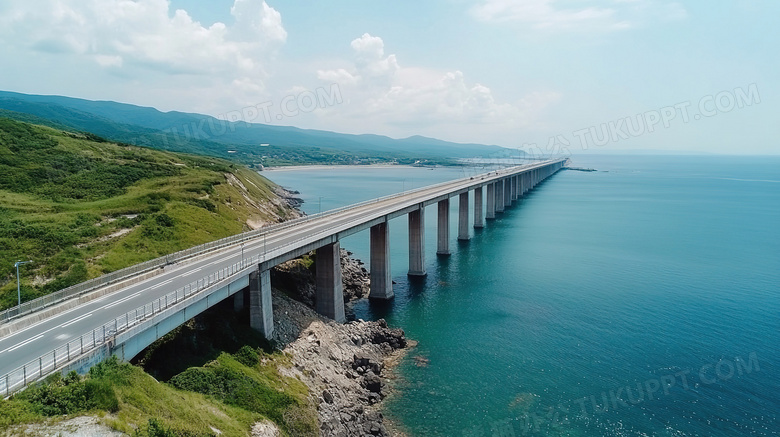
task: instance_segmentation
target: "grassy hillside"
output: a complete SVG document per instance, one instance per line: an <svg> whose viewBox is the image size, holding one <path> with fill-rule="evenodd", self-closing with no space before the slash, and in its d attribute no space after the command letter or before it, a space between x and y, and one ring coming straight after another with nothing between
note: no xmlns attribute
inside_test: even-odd
<svg viewBox="0 0 780 437"><path fill-rule="evenodd" d="M416 136L400 140L378 135L355 135L257 123L227 122L205 115L172 111L164 113L152 108L107 101L94 101L58 96L42 96L0 91L0 108L13 112L6 112L5 116L18 117L18 113L31 114L72 129L92 132L114 140L163 149L225 157L245 163L267 165L336 163L341 164L397 161L403 163L412 163L419 160L452 165L457 158L518 156L518 151L491 145L457 143Z"/></svg>
<svg viewBox="0 0 780 437"><path fill-rule="evenodd" d="M0 310L16 304L16 281L13 261L32 259L34 264L22 266L22 297L24 301L127 266L195 245L238 233L246 229L246 223L276 222L291 213L272 191L272 184L249 169L224 160L171 153L123 144L112 143L94 135L73 133L0 118Z"/></svg>
<svg viewBox="0 0 780 437"><path fill-rule="evenodd" d="M193 367L178 375L169 383L158 382L139 367L117 361L115 357L92 368L87 376L81 377L72 372L63 378L59 373L7 400L0 399L0 435L22 435L23 424L38 423L83 415L94 415L102 418L101 422L112 428L137 437L212 436L246 436L254 423L265 419L275 423L285 437L306 437L318 435L316 409L308 398L308 389L300 380L280 375L278 366L289 366L289 359L278 351L271 354L246 346L234 354L225 353L202 367Z"/></svg>

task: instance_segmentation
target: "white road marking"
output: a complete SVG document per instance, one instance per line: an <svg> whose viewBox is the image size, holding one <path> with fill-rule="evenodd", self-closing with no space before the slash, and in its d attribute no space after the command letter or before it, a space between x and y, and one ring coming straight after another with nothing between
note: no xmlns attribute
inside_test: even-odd
<svg viewBox="0 0 780 437"><path fill-rule="evenodd" d="M66 323L59 326L58 328L63 328L89 317L94 313L91 312L87 314L72 320Z"/></svg>
<svg viewBox="0 0 780 437"><path fill-rule="evenodd" d="M150 289L155 289L167 284L171 282L177 278L172 278L167 280L150 287Z"/></svg>
<svg viewBox="0 0 780 437"><path fill-rule="evenodd" d="M6 349L0 352L0 354L4 353L5 352L9 352L26 345L27 344L40 338L45 334L40 334L16 345L12 347Z"/></svg>
<svg viewBox="0 0 780 437"><path fill-rule="evenodd" d="M135 297L143 292L145 290L141 290L141 291L135 293L131 295L121 299L113 302L100 308L100 309L104 309L112 307L122 303Z"/></svg>

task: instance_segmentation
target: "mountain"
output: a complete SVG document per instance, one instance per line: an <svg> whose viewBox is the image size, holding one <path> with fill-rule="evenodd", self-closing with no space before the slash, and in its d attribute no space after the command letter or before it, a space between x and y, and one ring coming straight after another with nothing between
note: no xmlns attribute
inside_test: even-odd
<svg viewBox="0 0 780 437"><path fill-rule="evenodd" d="M422 160L445 163L457 158L517 156L518 151L490 145L454 143L420 136L398 139L377 135L358 135L243 122L229 122L206 115L173 111L165 113L153 108L108 101L95 101L59 96L32 95L0 91L0 109L32 115L49 121L56 127L65 127L93 133L112 140L167 150L227 157L245 162L270 164L299 163L340 163L386 161L412 162ZM19 119L20 115L4 113L8 117Z"/></svg>

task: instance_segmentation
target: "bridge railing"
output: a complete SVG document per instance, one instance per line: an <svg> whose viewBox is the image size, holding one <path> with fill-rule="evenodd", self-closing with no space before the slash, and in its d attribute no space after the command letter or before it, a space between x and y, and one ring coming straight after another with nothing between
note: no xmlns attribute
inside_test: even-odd
<svg viewBox="0 0 780 437"><path fill-rule="evenodd" d="M313 239L317 236L308 235L294 240L263 254L252 256L190 283L147 304L130 311L38 357L0 377L0 395L7 397L22 390L29 385L41 380L92 351L104 346L119 335L190 297L231 276L286 251L288 247L308 239ZM334 225L320 232L329 232L338 225ZM29 341L33 341L39 337L32 337Z"/></svg>
<svg viewBox="0 0 780 437"><path fill-rule="evenodd" d="M260 261L261 256L257 255L231 265L198 280L190 283L147 304L130 311L105 324L69 341L63 345L38 357L0 377L0 394L7 397L21 390L27 386L57 371L75 360L92 351L105 345L118 335L206 289L214 284L238 273ZM31 342L38 337L32 337Z"/></svg>
<svg viewBox="0 0 780 437"><path fill-rule="evenodd" d="M316 239L316 236L308 235L297 239L269 252L247 258L190 283L147 304L130 311L68 342L61 346L38 357L0 377L0 394L7 397L23 389L30 384L40 380L53 373L78 358L106 344L120 334L136 326L140 323L225 279L259 263L286 251L287 247L308 239ZM397 197L400 194L394 194L327 211L329 214ZM404 194L429 189L436 186L451 184L457 181L449 181L408 191ZM334 225L319 232L329 232L339 225Z"/></svg>
<svg viewBox="0 0 780 437"><path fill-rule="evenodd" d="M0 312L0 325L21 316L29 314L64 301L141 274L212 251L221 249L259 237L269 233L290 227L311 220L367 205L450 184L458 180L440 183L380 197L314 214L300 217L221 239L199 245L103 275L32 300ZM473 178L488 175L492 172L472 177ZM538 166L541 164L527 164L524 166ZM520 165L511 168L524 167Z"/></svg>

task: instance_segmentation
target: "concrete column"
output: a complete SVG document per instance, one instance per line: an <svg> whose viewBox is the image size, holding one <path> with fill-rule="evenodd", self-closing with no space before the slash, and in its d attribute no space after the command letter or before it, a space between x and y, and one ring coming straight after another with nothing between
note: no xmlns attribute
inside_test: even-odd
<svg viewBox="0 0 780 437"><path fill-rule="evenodd" d="M519 176L518 174L518 189L517 196L518 194L518 199L523 196L524 192L524 174L520 174Z"/></svg>
<svg viewBox="0 0 780 437"><path fill-rule="evenodd" d="M340 262L340 243L336 242L316 249L316 261L315 265L316 275L316 292L315 303L317 313L341 323L346 320L344 306L341 263Z"/></svg>
<svg viewBox="0 0 780 437"><path fill-rule="evenodd" d="M409 234L409 267L408 276L426 276L424 254L425 256L424 216L424 206L421 205L419 209L408 214Z"/></svg>
<svg viewBox="0 0 780 437"><path fill-rule="evenodd" d="M505 205L504 198L504 188L505 184L503 180L499 180L496 182L495 195L495 204L496 212L503 213Z"/></svg>
<svg viewBox="0 0 780 437"><path fill-rule="evenodd" d="M233 296L233 301L234 311L238 312L242 311L245 307L245 301L244 303L245 295L245 294L243 290L236 292Z"/></svg>
<svg viewBox="0 0 780 437"><path fill-rule="evenodd" d="M474 228L484 228L483 207L483 187L478 187L474 189Z"/></svg>
<svg viewBox="0 0 780 437"><path fill-rule="evenodd" d="M449 244L449 199L445 199L438 202L438 231L437 254L442 255L450 255Z"/></svg>
<svg viewBox="0 0 780 437"><path fill-rule="evenodd" d="M511 177L504 179L504 203L505 207L507 207L511 206Z"/></svg>
<svg viewBox="0 0 780 437"><path fill-rule="evenodd" d="M487 199L486 200L486 219L495 219L495 183L489 183L487 186L486 195Z"/></svg>
<svg viewBox="0 0 780 437"><path fill-rule="evenodd" d="M250 305L250 326L261 333L265 338L270 339L274 330L271 291L270 270L250 272L249 281Z"/></svg>
<svg viewBox="0 0 780 437"><path fill-rule="evenodd" d="M511 194L510 199L513 203L517 198L517 175L513 175L511 179Z"/></svg>
<svg viewBox="0 0 780 437"><path fill-rule="evenodd" d="M394 295L392 285L390 262L389 229L387 222L371 226L370 233L370 298L383 299L391 299Z"/></svg>
<svg viewBox="0 0 780 437"><path fill-rule="evenodd" d="M470 239L469 232L469 191L459 194L459 213L458 240L466 241Z"/></svg>

